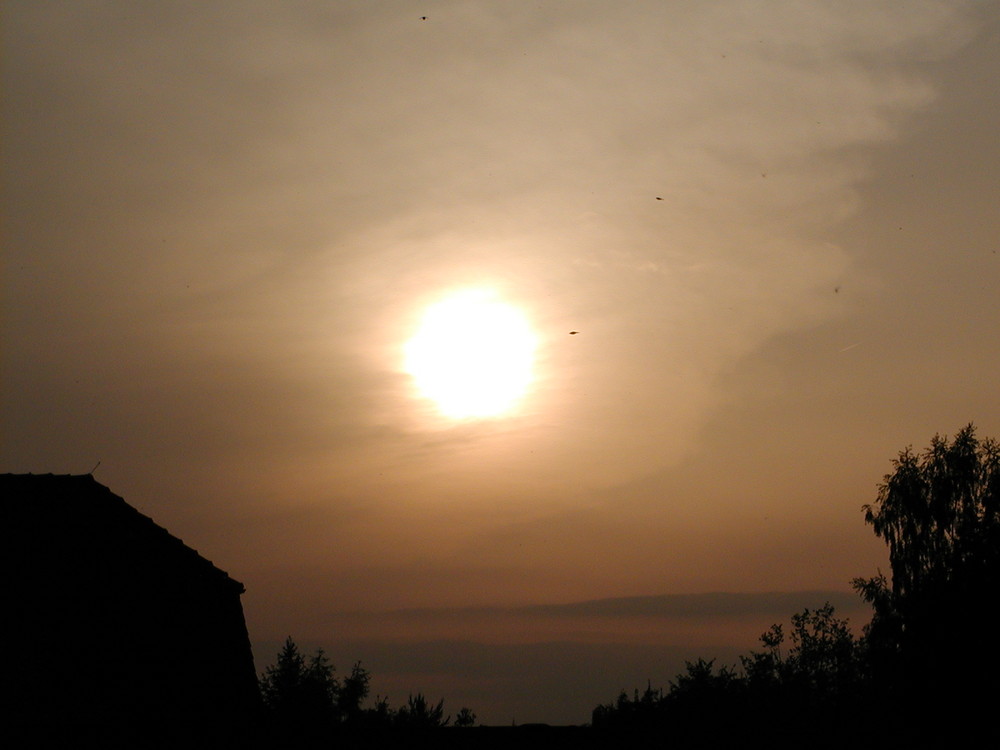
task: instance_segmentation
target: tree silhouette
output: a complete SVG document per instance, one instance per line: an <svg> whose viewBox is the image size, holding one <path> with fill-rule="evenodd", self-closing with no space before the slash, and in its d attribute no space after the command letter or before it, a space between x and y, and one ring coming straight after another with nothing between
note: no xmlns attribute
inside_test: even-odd
<svg viewBox="0 0 1000 750"><path fill-rule="evenodd" d="M614 702L596 707L592 713L592 724L597 727L649 731L663 725L666 715L665 694L662 688L652 688L651 682L647 682L647 687L641 695L637 687L631 699L623 689Z"/></svg>
<svg viewBox="0 0 1000 750"><path fill-rule="evenodd" d="M359 721L362 711L362 705L369 693L370 673L362 667L360 662L356 662L352 668L351 674L345 678L336 694L336 706L339 720L353 725Z"/></svg>
<svg viewBox="0 0 1000 750"><path fill-rule="evenodd" d="M652 739L668 737L679 746L721 746L725 743L745 741L748 737L786 742L821 730L827 743L846 736L847 729L856 719L865 694L864 642L853 634L846 619L837 618L829 602L815 611L807 609L793 616L788 636L781 624L775 624L759 637L763 648L740 658L742 671L726 665L716 669L714 660L701 659L685 663L685 671L674 678L667 693L648 685L643 694L636 690L632 699L623 691L616 702L595 707L592 717L594 727L626 730Z"/></svg>
<svg viewBox="0 0 1000 750"><path fill-rule="evenodd" d="M272 731L284 741L292 745L321 741L329 737L338 719L336 700L342 688L334 675L334 669L321 648L307 660L289 635L275 663L266 669L260 680L261 695L270 720Z"/></svg>
<svg viewBox="0 0 1000 750"><path fill-rule="evenodd" d="M477 718L476 713L467 707L462 707L456 716L454 723L454 727L469 727L474 726Z"/></svg>
<svg viewBox="0 0 1000 750"><path fill-rule="evenodd" d="M784 664L785 680L796 688L822 702L834 701L853 694L863 679L862 647L851 631L847 620L835 618L833 606L828 603L814 611L807 610L792 616L791 646Z"/></svg>
<svg viewBox="0 0 1000 750"><path fill-rule="evenodd" d="M444 715L444 699L432 705L421 692L409 696L407 704L397 709L390 708L388 697L377 695L373 706L365 707L364 703L369 695L370 673L356 661L349 675L341 680L335 676L334 668L320 648L309 658L302 654L292 639L288 637L274 665L268 667L260 677L259 684L267 717L268 743L276 747L297 748L317 748L338 745L353 747L400 742L410 733L424 734L428 730L438 730L449 726L452 717ZM476 715L470 708L462 708L455 723L459 728L475 725Z"/></svg>
<svg viewBox="0 0 1000 750"><path fill-rule="evenodd" d="M395 722L397 727L404 729L427 729L448 726L451 717L444 717L443 708L443 699L435 706L429 704L422 692L415 695L409 695L407 706L402 706L396 713Z"/></svg>
<svg viewBox="0 0 1000 750"><path fill-rule="evenodd" d="M1000 588L1000 446L994 439L979 440L971 423L958 432L952 441L936 434L927 450L919 454L907 447L893 463L894 471L884 477L875 503L864 507L866 521L888 545L891 582L881 575L853 581L856 590L873 606L874 614L868 633L872 648L873 668L890 697L899 702L910 715L926 716L932 713L973 715L990 709L992 698L978 688L981 675L998 673L1000 648L991 629L993 599Z"/></svg>
<svg viewBox="0 0 1000 750"><path fill-rule="evenodd" d="M386 729L392 727L395 717L395 713L389 704L388 697L379 695L376 697L374 706L363 711L359 717L358 724L362 727L367 728Z"/></svg>
<svg viewBox="0 0 1000 750"><path fill-rule="evenodd" d="M725 666L716 672L713 661L688 662L667 693L650 688L593 709L594 727L632 729L685 746L722 746L751 738L772 740L779 746L804 743L829 748L860 737L870 746L925 746L934 742L952 746L970 746L987 738L1000 741L1000 729L994 720L997 676L1000 672L1000 642L993 634L993 600L1000 589L1000 444L990 439L979 441L970 423L951 440L936 435L925 453L903 450L880 485L875 503L864 506L865 520L888 545L891 580L882 574L853 580L852 585L874 609L863 638L855 638L847 621L837 618L830 604L793 615L789 632L777 623L759 637L763 648L740 657L741 674Z"/></svg>
<svg viewBox="0 0 1000 750"><path fill-rule="evenodd" d="M745 684L733 667L723 666L716 671L714 667L715 660L699 658L694 662L685 662L685 672L678 674L670 684L669 691L663 699L663 706L668 713L671 736L680 744L693 745L718 742L724 738L736 736L742 728L746 695Z"/></svg>

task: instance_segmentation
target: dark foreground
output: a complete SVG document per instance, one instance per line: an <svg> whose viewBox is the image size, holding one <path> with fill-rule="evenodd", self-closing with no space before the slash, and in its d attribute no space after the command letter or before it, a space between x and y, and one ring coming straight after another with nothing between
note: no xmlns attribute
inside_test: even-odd
<svg viewBox="0 0 1000 750"><path fill-rule="evenodd" d="M107 730L81 734L41 728L14 737L5 732L5 747L28 748L80 747L93 746L107 749L196 750L200 748L252 750L387 750L418 748L449 750L580 750L620 748L709 749L759 746L774 750L808 747L812 750L875 747L879 748L974 747L974 739L954 726L946 733L930 731L916 723L901 731L898 726L892 731L846 725L804 727L792 719L786 723L777 717L735 731L720 717L720 722L702 725L697 732L680 732L584 726L555 726L540 724L513 726L444 727L405 730L393 729L372 729L354 732L341 732L322 738L278 736L265 731L246 733L188 733L168 737L154 732Z"/></svg>

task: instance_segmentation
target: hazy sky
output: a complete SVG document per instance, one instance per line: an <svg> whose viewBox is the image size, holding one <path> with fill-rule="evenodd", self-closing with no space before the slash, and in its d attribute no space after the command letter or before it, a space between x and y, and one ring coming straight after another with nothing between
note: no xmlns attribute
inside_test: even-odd
<svg viewBox="0 0 1000 750"><path fill-rule="evenodd" d="M361 658L394 706L418 689L494 721L586 721L594 704L641 683L666 684L689 657L735 658L771 623L832 596L843 613L863 618L847 582L885 566L885 553L860 513L899 450L975 422L983 436L1000 436L1000 211L1000 2L917 1L579 2L49 2L10 0L2 5L3 472L95 473L95 478L246 584L243 607L261 669L286 635L330 651L342 671ZM404 369L404 349L428 306L461 289L487 290L521 311L537 337L532 383L513 409L496 418L455 420L441 416Z"/></svg>

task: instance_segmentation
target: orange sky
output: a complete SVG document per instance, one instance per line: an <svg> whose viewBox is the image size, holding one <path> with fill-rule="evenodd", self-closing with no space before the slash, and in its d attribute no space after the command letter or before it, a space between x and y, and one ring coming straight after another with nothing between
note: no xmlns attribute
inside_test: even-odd
<svg viewBox="0 0 1000 750"><path fill-rule="evenodd" d="M998 436L1000 160L1000 2L772 2L238 2L5 2L2 7L2 471L86 473L101 461L94 477L247 585L244 606L261 668L287 634L333 653L341 670L361 658L395 705L412 689L443 695L452 711L467 702L487 721L587 721L592 704L650 679L664 685L688 658L745 652L760 631L796 611L765 597L690 613L635 614L627 600L598 615L572 608L556 616L519 608L642 596L788 592L817 607L826 591L850 611L849 579L885 565L885 554L860 514L898 450L975 422L983 436ZM405 345L428 305L464 287L488 288L523 312L538 335L534 383L512 412L495 419L448 421L418 396L403 366Z"/></svg>

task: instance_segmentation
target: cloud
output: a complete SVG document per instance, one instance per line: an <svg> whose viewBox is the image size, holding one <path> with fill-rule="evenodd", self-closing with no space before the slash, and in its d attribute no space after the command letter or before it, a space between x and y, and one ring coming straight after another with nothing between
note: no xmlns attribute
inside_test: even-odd
<svg viewBox="0 0 1000 750"><path fill-rule="evenodd" d="M829 603L841 610L849 611L863 609L857 595L842 591L792 591L788 592L715 592L627 597L615 597L576 602L508 607L486 606L456 607L421 607L379 612L376 616L404 621L410 619L441 619L445 620L476 619L497 616L514 616L528 619L567 618L726 618L747 616L783 616L806 607L815 609ZM339 613L345 616L366 617L375 613Z"/></svg>
<svg viewBox="0 0 1000 750"><path fill-rule="evenodd" d="M335 632L338 638L407 641L439 638L486 643L533 643L557 641L588 643L624 642L658 644L725 644L738 640L751 641L769 625L805 608L816 609L829 602L859 628L870 616L867 606L855 595L841 590L750 593L704 593L612 598L570 603L508 606L487 605L386 609L373 600L362 610L346 610L347 602L359 602L360 596L338 597L327 595L327 600L319 603L319 591L307 621L300 614L301 635L313 640L323 640ZM385 580L394 575L391 570L366 570L367 581ZM439 585L434 577L421 576L424 586ZM380 595L392 600L392 585ZM280 634L264 632L259 637L276 637Z"/></svg>
<svg viewBox="0 0 1000 750"><path fill-rule="evenodd" d="M609 616L700 617L737 616L749 614L780 616L801 608L806 604L814 608L828 601L836 607L853 609L857 607L857 596L839 591L798 591L793 592L737 593L708 593L612 598L558 605L541 605L523 608L523 612L545 616L579 617L584 616Z"/></svg>
<svg viewBox="0 0 1000 750"><path fill-rule="evenodd" d="M342 561L332 549L358 550L357 568L434 570L441 585L433 591L395 586L400 602L464 597L478 585L472 559L489 558L516 589L565 586L573 565L601 566L563 534L553 550L536 522L584 515L597 550L607 530L623 541L620 568L658 564L635 559L665 527L672 507L660 490L633 494L621 516L618 495L699 452L709 418L727 399L720 379L776 337L828 323L854 302L829 292L844 275L861 274L855 250L838 243L833 230L856 210L874 148L900 135L936 92L923 63L955 50L970 34L968 3L920 2L899 13L895 3L587 3L573 9L470 1L435 5L434 23L418 23L398 6L363 3L225 3L131 7L109 4L22 3L4 6L5 264L4 356L12 363L3 424L11 461L26 470L85 471L99 459L114 490L151 504L151 515L187 521L233 513L267 537L270 504L310 507L330 524L295 549L320 579ZM526 310L542 336L536 386L516 416L499 424L442 425L401 372L401 349L422 307L453 287L490 284ZM503 535L533 522L537 529L523 558ZM363 598L365 583L351 580L348 591ZM716 505L698 517L719 524ZM346 505L353 523L337 524Z"/></svg>
<svg viewBox="0 0 1000 750"><path fill-rule="evenodd" d="M696 7L661 3L589 4L570 13L472 3L443 3L432 24L413 25L405 13L353 4L219 4L187 14L161 7L121 15L113 3L63 12L43 3L7 11L22 33L13 38L13 149L17 191L16 231L47 238L31 248L33 266L51 269L37 285L12 281L15 297L59 298L64 337L87 343L110 388L129 375L110 366L120 316L136 321L132 350L203 363L230 350L216 377L238 379L240 368L262 369L293 382L336 361L332 388L353 393L334 429L414 428L412 395L399 375L398 347L420 305L456 284L490 283L525 305L544 332L579 328L587 333L574 355L549 344L523 434L540 468L525 467L533 482L570 460L595 483L606 484L682 457L687 439L716 400L712 383L725 369L778 333L813 325L837 313L822 294L853 262L824 232L854 209L867 158L859 149L895 136L900 122L934 95L927 81L898 61L909 54L940 55L963 40L961 6L926 2L901 17L887 4L731 4ZM193 403L246 432L236 409L180 384ZM55 333L28 318L19 344ZM281 387L261 398L289 405Z"/></svg>

